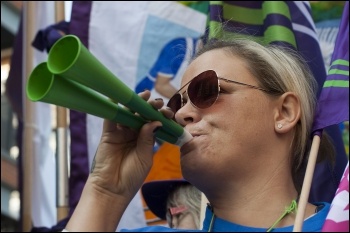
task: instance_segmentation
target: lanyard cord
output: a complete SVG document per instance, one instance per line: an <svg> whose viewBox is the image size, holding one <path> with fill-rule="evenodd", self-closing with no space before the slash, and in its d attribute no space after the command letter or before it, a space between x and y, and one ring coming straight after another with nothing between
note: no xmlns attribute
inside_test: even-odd
<svg viewBox="0 0 350 233"><path fill-rule="evenodd" d="M285 217L289 214L293 212L295 210L297 210L297 202L294 200L293 199L289 207L286 208L284 212L275 222L270 228L268 228L266 232L268 232L272 231L275 226Z"/></svg>
<svg viewBox="0 0 350 233"><path fill-rule="evenodd" d="M273 224L270 228L268 228L266 232L271 232L278 223L285 217L289 214L295 211L297 211L297 204L296 200L292 200L292 201L289 207L287 207L283 213ZM209 227L208 232L212 232L213 227L215 218L215 216L213 208L211 207L212 212L212 216Z"/></svg>

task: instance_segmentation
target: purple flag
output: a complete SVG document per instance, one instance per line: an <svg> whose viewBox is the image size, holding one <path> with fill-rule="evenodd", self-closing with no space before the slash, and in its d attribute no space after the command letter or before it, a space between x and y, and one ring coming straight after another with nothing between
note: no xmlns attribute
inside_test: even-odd
<svg viewBox="0 0 350 233"><path fill-rule="evenodd" d="M313 131L321 130L328 126L341 123L341 122L349 120L349 2L346 2L335 45L327 78L323 85L323 88L318 103L318 107L314 122Z"/></svg>
<svg viewBox="0 0 350 233"><path fill-rule="evenodd" d="M346 1L332 57L330 67L328 71L328 75L324 84L318 103L318 107L314 123L313 130L314 134L320 134L325 127L343 122L349 120L349 2ZM331 231L336 232L349 232L349 162L348 160L342 179L336 192L329 212L322 230L323 232L327 232Z"/></svg>
<svg viewBox="0 0 350 233"><path fill-rule="evenodd" d="M313 132L319 134L324 130L332 137L336 151L336 161L333 167L329 162L324 162L317 164L314 173L312 185L310 193L310 200L325 201L332 202L336 191L348 160L338 124L349 119L349 60L349 43L348 39L349 27L349 5L346 1L344 8L344 10L334 47L334 51L329 66L327 79L321 83L322 93L319 97L318 107L313 128Z"/></svg>

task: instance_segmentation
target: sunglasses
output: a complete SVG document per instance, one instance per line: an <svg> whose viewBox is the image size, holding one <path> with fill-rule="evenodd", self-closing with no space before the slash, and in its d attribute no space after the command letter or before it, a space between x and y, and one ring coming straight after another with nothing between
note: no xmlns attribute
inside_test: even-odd
<svg viewBox="0 0 350 233"><path fill-rule="evenodd" d="M217 76L216 72L213 70L208 70L201 73L187 83L173 96L169 100L167 106L175 113L184 106L183 94L187 92L188 98L192 105L197 108L202 109L208 108L212 106L217 100L219 96L220 92L220 80L231 83L242 85L262 91L271 94L281 94L281 92L276 90L268 90L255 86L223 78ZM187 90L182 94L179 92L188 85Z"/></svg>

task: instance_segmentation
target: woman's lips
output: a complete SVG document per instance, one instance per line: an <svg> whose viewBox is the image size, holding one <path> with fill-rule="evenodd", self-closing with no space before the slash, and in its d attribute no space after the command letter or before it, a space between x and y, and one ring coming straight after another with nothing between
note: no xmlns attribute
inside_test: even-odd
<svg viewBox="0 0 350 233"><path fill-rule="evenodd" d="M181 156L185 156L184 155L189 153L191 151L196 149L198 144L195 142L199 139L200 135L192 134L193 136L193 138L188 142L183 145L180 149Z"/></svg>

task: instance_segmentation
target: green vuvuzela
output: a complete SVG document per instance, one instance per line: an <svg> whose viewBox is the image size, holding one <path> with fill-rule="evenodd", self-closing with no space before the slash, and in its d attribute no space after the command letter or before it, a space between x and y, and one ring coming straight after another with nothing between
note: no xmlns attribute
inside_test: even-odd
<svg viewBox="0 0 350 233"><path fill-rule="evenodd" d="M76 82L53 74L48 69L45 61L34 68L29 77L26 88L27 95L30 100L44 102L86 113L116 122L134 129L140 129L147 121L109 100L98 93ZM162 128L155 133L155 136L161 140L168 142L172 144L177 144L178 140L176 137L166 132Z"/></svg>

